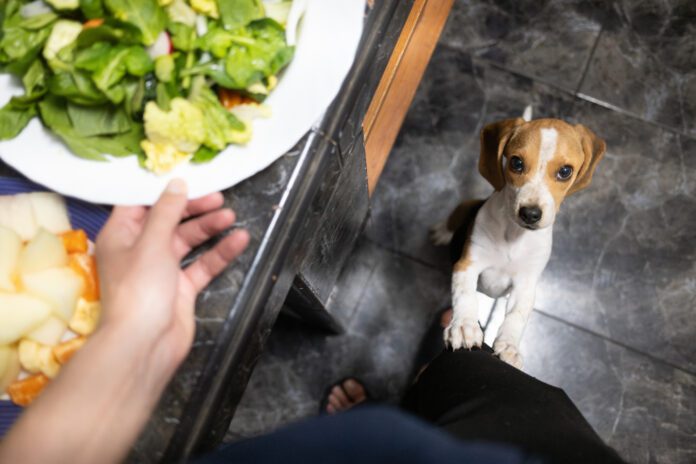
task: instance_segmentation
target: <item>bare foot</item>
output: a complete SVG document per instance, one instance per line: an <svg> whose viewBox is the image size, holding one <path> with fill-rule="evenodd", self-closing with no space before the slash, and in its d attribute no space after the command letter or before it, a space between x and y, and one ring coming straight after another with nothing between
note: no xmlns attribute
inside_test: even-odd
<svg viewBox="0 0 696 464"><path fill-rule="evenodd" d="M326 412L330 414L334 414L345 411L362 403L367 399L367 395L364 386L354 379L347 379L341 384L333 387L329 394L326 408Z"/></svg>

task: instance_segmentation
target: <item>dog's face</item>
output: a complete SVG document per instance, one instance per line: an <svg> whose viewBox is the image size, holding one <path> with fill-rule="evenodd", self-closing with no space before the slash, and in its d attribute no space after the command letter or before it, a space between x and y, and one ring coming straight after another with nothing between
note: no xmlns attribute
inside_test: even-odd
<svg viewBox="0 0 696 464"><path fill-rule="evenodd" d="M520 118L497 122L486 126L481 133L481 154L479 162L479 171L496 189L504 193L508 211L514 221L522 227L533 230L548 227L554 223L556 213L565 197L588 186L595 168L605 151L605 142L583 125L573 126L558 119L541 119L528 122Z"/></svg>

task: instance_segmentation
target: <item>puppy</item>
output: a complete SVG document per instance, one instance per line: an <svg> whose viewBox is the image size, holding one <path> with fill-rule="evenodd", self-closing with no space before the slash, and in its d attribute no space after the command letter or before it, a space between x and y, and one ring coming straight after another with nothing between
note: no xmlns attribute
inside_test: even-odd
<svg viewBox="0 0 696 464"><path fill-rule="evenodd" d="M523 332L534 305L536 285L550 257L552 245L552 227L559 208L565 197L586 188L590 184L594 170L605 152L605 142L583 125L571 125L559 119L541 119L530 121L530 117L505 120L488 125L481 131L479 172L496 190L487 200L468 201L459 205L445 221L431 228L431 238L435 244L443 245L451 242L455 254L452 281L453 318L444 333L445 342L454 349L480 347L483 341L483 334L478 321L476 289L493 298L509 295L505 317L493 345L494 352L504 361L521 369L522 363L519 347Z"/></svg>

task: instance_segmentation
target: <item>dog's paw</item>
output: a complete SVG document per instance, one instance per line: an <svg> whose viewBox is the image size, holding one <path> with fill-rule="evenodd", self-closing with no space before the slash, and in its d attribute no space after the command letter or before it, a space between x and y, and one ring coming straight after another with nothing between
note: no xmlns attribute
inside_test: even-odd
<svg viewBox="0 0 696 464"><path fill-rule="evenodd" d="M444 246L448 245L451 241L454 234L447 227L447 221L443 221L433 225L430 229L430 234L429 234L431 243L436 246Z"/></svg>
<svg viewBox="0 0 696 464"><path fill-rule="evenodd" d="M493 347L494 353L503 361L521 370L523 366L522 358L518 348L513 344L506 341L500 340L495 340Z"/></svg>
<svg viewBox="0 0 696 464"><path fill-rule="evenodd" d="M483 340L483 333L477 320L469 319L465 319L459 320L453 319L445 330L444 335L445 344L456 350L456 349L465 348L469 349L482 346Z"/></svg>

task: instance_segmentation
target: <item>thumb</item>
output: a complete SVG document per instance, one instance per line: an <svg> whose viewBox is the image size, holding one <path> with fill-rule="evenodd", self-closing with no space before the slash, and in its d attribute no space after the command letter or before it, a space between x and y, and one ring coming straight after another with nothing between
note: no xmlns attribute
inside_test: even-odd
<svg viewBox="0 0 696 464"><path fill-rule="evenodd" d="M157 241L173 235L184 214L188 202L187 197L187 188L185 182L181 179L173 179L169 183L158 200L152 207L149 212L145 225L143 237L146 240L150 240Z"/></svg>

